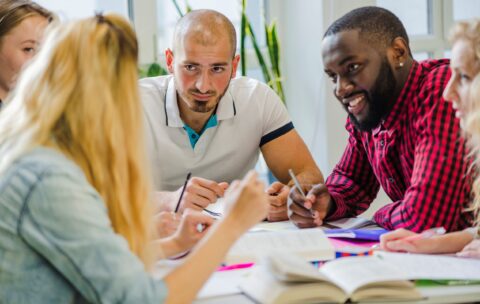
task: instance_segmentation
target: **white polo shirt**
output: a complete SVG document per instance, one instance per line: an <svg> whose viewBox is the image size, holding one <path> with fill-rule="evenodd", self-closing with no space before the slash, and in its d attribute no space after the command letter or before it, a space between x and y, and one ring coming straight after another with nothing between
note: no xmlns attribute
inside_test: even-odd
<svg viewBox="0 0 480 304"><path fill-rule="evenodd" d="M285 107L275 92L266 85L256 80L244 77L237 78L232 80L227 91L218 104L216 112L218 122L216 126L205 129L193 149L179 113L176 90L172 75L140 79L140 92L144 109L147 147L153 175L155 190L172 191L182 186L189 171L194 176L206 178L218 182L230 182L243 177L249 170L254 168L262 145L292 130L293 126Z"/></svg>

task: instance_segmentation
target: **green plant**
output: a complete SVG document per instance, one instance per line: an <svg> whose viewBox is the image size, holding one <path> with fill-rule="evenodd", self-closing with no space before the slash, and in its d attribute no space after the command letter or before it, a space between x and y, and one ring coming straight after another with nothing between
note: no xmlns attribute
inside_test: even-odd
<svg viewBox="0 0 480 304"><path fill-rule="evenodd" d="M246 75L246 53L245 40L248 35L251 39L252 44L265 81L279 96L284 103L285 101L285 97L284 93L280 67L280 52L276 24L274 21L269 25L265 24L266 44L270 61L270 65L267 65L258 43L252 27L246 15L246 8L247 2L246 0L242 0L241 32L240 53L242 59L241 70L242 75Z"/></svg>
<svg viewBox="0 0 480 304"><path fill-rule="evenodd" d="M173 3L180 17L183 17L184 15L184 14L180 8L176 0L172 0ZM187 0L185 0L186 7L186 11L187 13L191 11L192 10Z"/></svg>
<svg viewBox="0 0 480 304"><path fill-rule="evenodd" d="M154 63L149 64L144 68L139 68L139 77L142 78L147 77L151 77L163 75L167 75L168 73L169 72L158 63L154 61Z"/></svg>

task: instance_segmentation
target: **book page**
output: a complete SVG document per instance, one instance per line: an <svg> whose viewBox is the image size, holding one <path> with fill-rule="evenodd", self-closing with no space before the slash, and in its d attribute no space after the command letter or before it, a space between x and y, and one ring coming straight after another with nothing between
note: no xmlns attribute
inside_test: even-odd
<svg viewBox="0 0 480 304"><path fill-rule="evenodd" d="M335 260L329 262L319 270L333 282L344 290L347 294L351 295L354 291L363 286L368 284L380 282L397 281L405 280L405 274L396 267L383 260L376 256L368 256L364 257L348 257Z"/></svg>
<svg viewBox="0 0 480 304"><path fill-rule="evenodd" d="M252 232L245 234L236 242L227 255L226 260L227 263L232 263L253 262L257 261L259 257L282 252L296 254L309 261L318 260L326 260L334 258L334 249L330 242L321 229L317 228L308 228L310 229L289 230L270 232Z"/></svg>
<svg viewBox="0 0 480 304"><path fill-rule="evenodd" d="M376 255L380 257L386 262L392 265L398 265L406 274L406 279L427 279L450 280L480 280L480 260L476 259L471 259L440 255L432 255L384 252L377 252Z"/></svg>
<svg viewBox="0 0 480 304"><path fill-rule="evenodd" d="M316 282L321 281L325 281L329 282L329 279L310 263L295 255L282 252L279 252L278 254L267 257L261 260L259 264L266 266L266 270L272 273L277 280L288 282L307 282L312 281Z"/></svg>
<svg viewBox="0 0 480 304"><path fill-rule="evenodd" d="M290 221L281 221L277 222L261 222L257 224L249 230L250 232L267 231L273 231L292 230L296 230L300 229L298 228Z"/></svg>
<svg viewBox="0 0 480 304"><path fill-rule="evenodd" d="M240 269L236 270L233 270L221 272L214 272L206 282L197 295L197 299L203 299L222 296L237 294L241 293L241 291L238 287L247 277L251 270L252 269Z"/></svg>
<svg viewBox="0 0 480 304"><path fill-rule="evenodd" d="M247 295L257 303L268 304L313 303L321 303L325 302L332 303L342 303L346 301L347 297L341 289L332 284L327 281L296 282L279 280L276 276L274 271L267 265L262 264L254 266L253 273L245 281L241 283L239 288Z"/></svg>

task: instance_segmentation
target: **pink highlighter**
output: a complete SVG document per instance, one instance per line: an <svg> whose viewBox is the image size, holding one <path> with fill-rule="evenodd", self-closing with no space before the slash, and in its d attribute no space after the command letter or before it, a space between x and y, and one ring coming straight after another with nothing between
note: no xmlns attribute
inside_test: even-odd
<svg viewBox="0 0 480 304"><path fill-rule="evenodd" d="M224 266L219 267L217 270L218 271L225 271L241 269L248 268L254 265L254 263L241 263L239 264L235 264Z"/></svg>

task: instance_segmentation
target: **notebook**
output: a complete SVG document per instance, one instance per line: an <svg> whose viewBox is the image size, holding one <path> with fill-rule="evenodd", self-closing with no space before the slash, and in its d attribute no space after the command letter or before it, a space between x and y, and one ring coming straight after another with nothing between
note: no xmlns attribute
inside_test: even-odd
<svg viewBox="0 0 480 304"><path fill-rule="evenodd" d="M386 233L389 231L385 229L328 229L324 231L328 237L339 238L347 238L351 239L362 240L379 241L381 235Z"/></svg>
<svg viewBox="0 0 480 304"><path fill-rule="evenodd" d="M273 255L279 252L290 254L295 254L301 257L306 261L313 261L334 259L335 254L335 250L323 231L318 228L309 228L307 229L284 230L278 231L263 231L246 233L236 242L226 255L225 262L227 264L245 263L252 262L257 262L262 256Z"/></svg>

